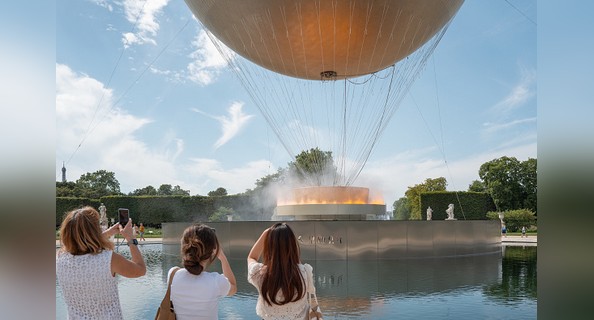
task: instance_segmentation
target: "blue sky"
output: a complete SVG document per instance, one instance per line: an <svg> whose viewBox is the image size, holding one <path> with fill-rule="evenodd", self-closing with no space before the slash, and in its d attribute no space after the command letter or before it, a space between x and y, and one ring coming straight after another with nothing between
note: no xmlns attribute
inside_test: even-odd
<svg viewBox="0 0 594 320"><path fill-rule="evenodd" d="M202 195L222 186L232 194L253 188L256 180L287 165L291 159L243 88L202 33L199 25L183 1L152 0L142 1L96 1L58 1L56 5L56 180L60 181L62 162L66 162L68 180L75 181L82 174L102 169L115 172L124 193L150 185L172 184ZM473 179L478 179L478 169L482 163L503 156L513 156L521 160L537 157L537 32L536 1L488 1L466 0L434 53L389 123L355 185L370 187L382 193L388 207L411 186L429 178L446 177L449 190L466 190Z"/></svg>

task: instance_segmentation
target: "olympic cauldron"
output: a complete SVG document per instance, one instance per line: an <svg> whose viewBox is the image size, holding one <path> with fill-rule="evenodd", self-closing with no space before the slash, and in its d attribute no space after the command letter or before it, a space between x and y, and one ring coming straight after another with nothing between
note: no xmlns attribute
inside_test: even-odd
<svg viewBox="0 0 594 320"><path fill-rule="evenodd" d="M345 186L315 186L311 187L303 187L291 189L289 193L281 195L277 198L277 206L275 210L275 218L282 220L375 220L386 213L386 205L381 197L374 197L370 196L369 188Z"/></svg>

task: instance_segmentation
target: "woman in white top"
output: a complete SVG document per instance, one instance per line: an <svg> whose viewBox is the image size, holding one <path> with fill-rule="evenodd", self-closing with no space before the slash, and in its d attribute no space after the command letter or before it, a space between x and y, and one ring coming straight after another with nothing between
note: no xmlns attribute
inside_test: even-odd
<svg viewBox="0 0 594 320"><path fill-rule="evenodd" d="M132 231L132 218L124 227L116 224L102 233L100 225L100 215L93 207L87 206L66 214L61 225L60 232L61 249L57 251L56 262L56 275L66 304L69 319L93 319L102 320L106 319L115 320L123 319L115 274L130 278L136 278L144 275L146 271L145 264ZM131 261L113 251L114 245L108 238L120 232L127 241L130 247Z"/></svg>
<svg viewBox="0 0 594 320"><path fill-rule="evenodd" d="M285 223L277 223L263 232L252 248L247 258L248 268L248 281L257 288L259 295L256 307L256 314L263 319L307 319L309 307L307 299L308 285L306 281L308 272L311 274L313 268L308 264L300 264L300 249L296 238L290 227ZM262 263L257 261L262 257Z"/></svg>
<svg viewBox="0 0 594 320"><path fill-rule="evenodd" d="M218 299L235 294L237 290L236 280L228 261L219 243L214 229L206 225L201 224L191 226L185 229L181 241L181 249L182 261L184 268L177 271L174 276L171 287L171 299L178 320L199 319L218 319ZM223 274L203 271L217 258L221 260ZM178 267L172 267L168 273L168 280L172 271Z"/></svg>

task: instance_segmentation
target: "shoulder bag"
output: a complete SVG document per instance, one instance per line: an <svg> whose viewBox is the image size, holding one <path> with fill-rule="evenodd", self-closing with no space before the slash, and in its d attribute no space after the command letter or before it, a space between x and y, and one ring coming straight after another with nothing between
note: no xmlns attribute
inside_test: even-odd
<svg viewBox="0 0 594 320"><path fill-rule="evenodd" d="M173 304L170 298L171 288L172 281L175 274L180 268L174 269L171 274L169 279L168 286L165 296L162 301L156 313L155 320L175 320L176 317Z"/></svg>
<svg viewBox="0 0 594 320"><path fill-rule="evenodd" d="M315 285L314 285L312 269L310 265L308 269L306 266L307 275L308 279L307 292L307 297L309 305L308 318L310 320L323 320L323 316L320 308L318 302Z"/></svg>

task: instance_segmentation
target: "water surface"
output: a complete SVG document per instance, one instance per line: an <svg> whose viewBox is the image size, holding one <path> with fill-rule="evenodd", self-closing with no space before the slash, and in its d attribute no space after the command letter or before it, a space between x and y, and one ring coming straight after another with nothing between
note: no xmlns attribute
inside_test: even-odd
<svg viewBox="0 0 594 320"><path fill-rule="evenodd" d="M502 247L502 255L497 254L439 259L377 260L369 261L305 261L314 267L319 301L326 319L500 319L504 320L523 319L536 319L537 299L537 247ZM153 319L156 310L166 290L166 274L170 267L179 263L179 246L149 244L140 246L147 265L147 274L141 278L131 279L118 277L120 296L125 319ZM255 310L257 291L246 279L247 268L245 259L229 261L238 281L238 294L222 299L219 306L219 319L258 319ZM56 319L66 319L66 307L62 298L60 285L56 282ZM120 246L119 252L129 257L128 246ZM210 270L220 272L220 265L214 264Z"/></svg>

